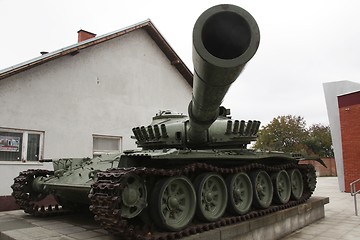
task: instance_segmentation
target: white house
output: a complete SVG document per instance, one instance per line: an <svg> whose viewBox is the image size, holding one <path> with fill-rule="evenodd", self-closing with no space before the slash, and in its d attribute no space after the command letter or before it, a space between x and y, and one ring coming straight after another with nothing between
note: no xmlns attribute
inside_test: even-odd
<svg viewBox="0 0 360 240"><path fill-rule="evenodd" d="M0 204L12 191L10 186L19 172L31 168L52 168L49 164L39 162L38 160L69 157L91 157L97 152L131 149L137 147L131 137L133 127L150 123L152 117L160 110L172 109L178 112L187 113L187 108L191 99L192 85L192 74L150 21L148 20L132 26L100 36L80 30L78 43L50 53L46 53L37 58L0 71L0 180Z"/></svg>

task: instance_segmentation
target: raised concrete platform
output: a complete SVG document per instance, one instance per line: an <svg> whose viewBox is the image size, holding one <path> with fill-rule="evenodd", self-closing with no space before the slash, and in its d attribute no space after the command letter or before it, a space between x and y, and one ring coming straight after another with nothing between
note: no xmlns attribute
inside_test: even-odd
<svg viewBox="0 0 360 240"><path fill-rule="evenodd" d="M112 240L117 238L110 235L104 230L99 227L90 214L62 216L46 218L36 218L28 215L19 210L0 213L0 240L72 240L79 239L102 240ZM212 230L208 232L191 236L183 239L185 240L206 239L206 240L259 239L279 239L295 231L324 217L324 205L329 203L329 198L319 197L312 197L307 203L269 215L226 227Z"/></svg>
<svg viewBox="0 0 360 240"><path fill-rule="evenodd" d="M280 239L299 229L304 227L320 219L325 217L324 205L330 202L328 197L313 197L306 202L306 203L262 217L250 220L226 227L216 229L203 233L184 238L184 240L227 240L233 240L237 239L245 240Z"/></svg>

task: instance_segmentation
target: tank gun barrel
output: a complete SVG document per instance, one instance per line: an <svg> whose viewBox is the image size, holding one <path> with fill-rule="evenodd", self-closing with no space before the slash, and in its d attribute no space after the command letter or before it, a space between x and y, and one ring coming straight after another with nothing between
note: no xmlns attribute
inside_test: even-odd
<svg viewBox="0 0 360 240"><path fill-rule="evenodd" d="M189 143L200 143L206 141L206 131L216 119L219 114L219 109L224 97L230 86L237 78L244 68L246 63L253 57L257 50L260 39L260 35L258 26L254 18L245 10L237 6L231 5L217 5L207 10L199 17L194 26L193 33L193 61L194 67L193 90L193 96L188 109L190 121L189 136Z"/></svg>

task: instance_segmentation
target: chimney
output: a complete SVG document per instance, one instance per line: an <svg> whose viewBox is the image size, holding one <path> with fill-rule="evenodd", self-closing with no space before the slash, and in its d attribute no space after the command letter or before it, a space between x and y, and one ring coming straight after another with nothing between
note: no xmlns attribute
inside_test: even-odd
<svg viewBox="0 0 360 240"><path fill-rule="evenodd" d="M87 40L91 38L93 38L97 35L95 34L81 29L77 32L78 34L78 42L81 42Z"/></svg>

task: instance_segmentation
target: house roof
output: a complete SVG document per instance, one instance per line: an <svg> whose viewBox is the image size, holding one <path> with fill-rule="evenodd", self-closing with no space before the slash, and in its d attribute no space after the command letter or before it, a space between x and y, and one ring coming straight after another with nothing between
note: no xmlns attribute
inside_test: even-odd
<svg viewBox="0 0 360 240"><path fill-rule="evenodd" d="M166 56L170 62L180 73L191 86L193 85L193 75L184 63L171 47L149 19L144 21L120 30L119 30L83 41L73 45L60 49L56 51L45 54L38 57L2 70L0 70L0 80L42 64L66 55L74 55L83 49L102 43L115 38L120 37L128 33L135 31L139 29L144 29L155 42Z"/></svg>

